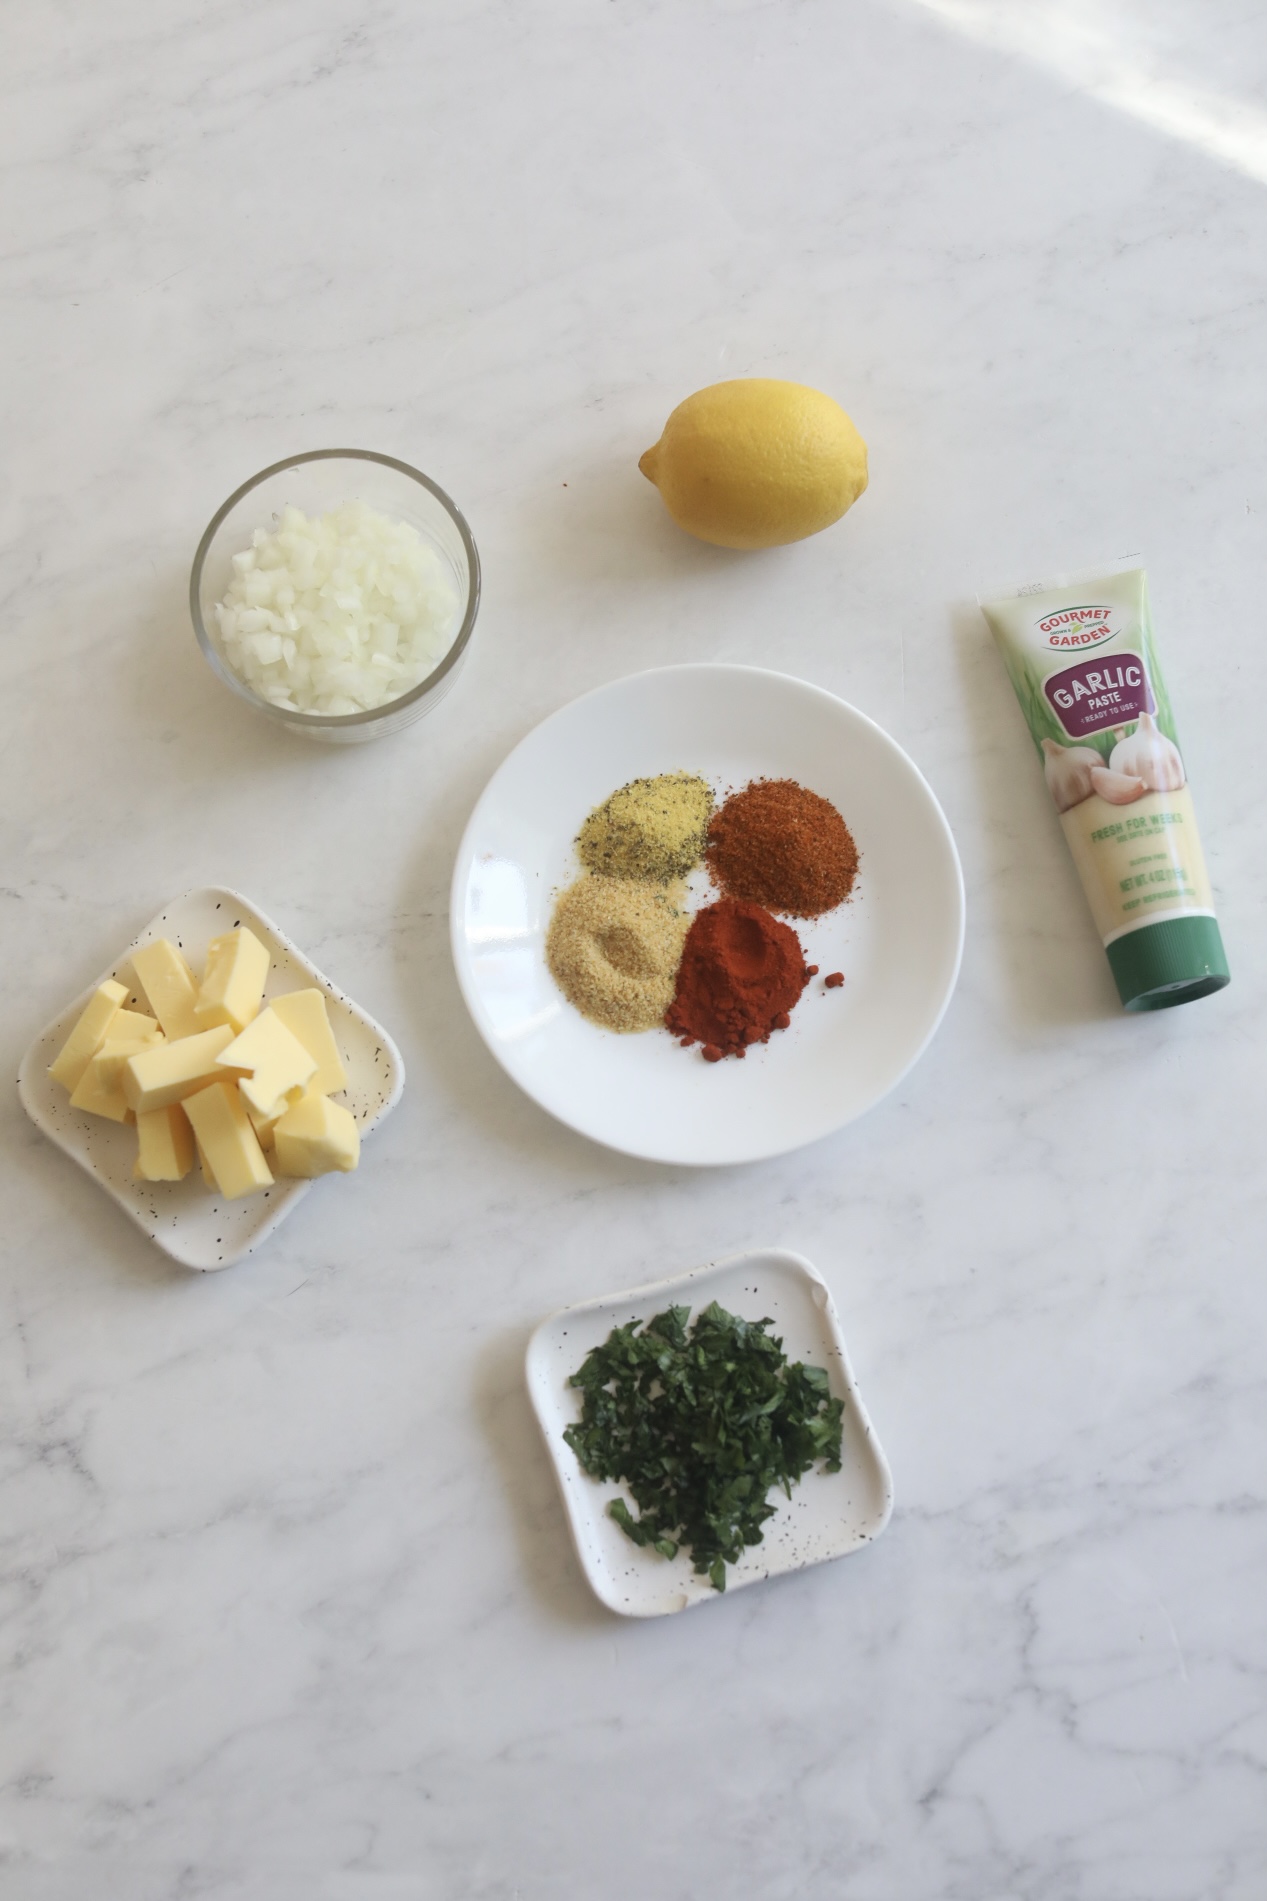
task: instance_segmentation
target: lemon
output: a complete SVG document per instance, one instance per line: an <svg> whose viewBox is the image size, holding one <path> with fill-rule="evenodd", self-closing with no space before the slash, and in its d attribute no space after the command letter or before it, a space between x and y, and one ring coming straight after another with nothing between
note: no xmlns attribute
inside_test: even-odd
<svg viewBox="0 0 1267 1901"><path fill-rule="evenodd" d="M867 486L867 447L847 414L830 397L812 388L783 380L757 378L731 380L704 388L683 401L669 417L659 442L642 456L638 467L659 489L668 511L683 529L711 543L738 549L753 549L792 542L814 534L839 519Z"/></svg>

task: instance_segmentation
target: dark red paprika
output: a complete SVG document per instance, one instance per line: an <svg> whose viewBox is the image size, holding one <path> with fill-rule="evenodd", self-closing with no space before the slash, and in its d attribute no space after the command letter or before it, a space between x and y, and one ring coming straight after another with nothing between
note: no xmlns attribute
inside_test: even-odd
<svg viewBox="0 0 1267 1901"><path fill-rule="evenodd" d="M754 902L725 898L697 913L687 935L678 974L676 994L665 1019L667 1027L682 1040L705 1044L704 1055L712 1062L725 1055L742 1055L748 1044L767 1042L773 1029L787 1027L788 1014L799 999L809 978L797 933Z"/></svg>

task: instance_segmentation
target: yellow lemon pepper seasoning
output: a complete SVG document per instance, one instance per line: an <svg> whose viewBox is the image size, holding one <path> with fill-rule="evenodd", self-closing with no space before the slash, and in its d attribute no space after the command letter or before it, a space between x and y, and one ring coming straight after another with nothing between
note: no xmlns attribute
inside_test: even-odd
<svg viewBox="0 0 1267 1901"><path fill-rule="evenodd" d="M579 857L587 869L601 876L664 886L689 872L702 858L713 802L711 787L700 777L680 772L632 781L615 792L587 817L576 840Z"/></svg>

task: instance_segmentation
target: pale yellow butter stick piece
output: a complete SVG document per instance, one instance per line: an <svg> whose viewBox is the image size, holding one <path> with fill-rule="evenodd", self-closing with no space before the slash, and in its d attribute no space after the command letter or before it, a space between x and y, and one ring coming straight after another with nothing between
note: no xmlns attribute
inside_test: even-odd
<svg viewBox="0 0 1267 1901"><path fill-rule="evenodd" d="M123 1091L128 1106L139 1115L183 1099L213 1080L224 1080L216 1059L232 1039L232 1030L226 1025L221 1025L193 1036L168 1042L142 1051L129 1059L123 1069Z"/></svg>
<svg viewBox="0 0 1267 1901"><path fill-rule="evenodd" d="M132 1056L163 1041L162 1031L154 1019L121 1008L113 1020L106 1042L90 1059L71 1097L73 1107L120 1122L128 1120L132 1114L123 1092L123 1068Z"/></svg>
<svg viewBox="0 0 1267 1901"><path fill-rule="evenodd" d="M249 929L240 927L210 941L206 968L195 1006L195 1017L203 1028L227 1024L238 1035L260 1011L270 961L268 951Z"/></svg>
<svg viewBox="0 0 1267 1901"><path fill-rule="evenodd" d="M48 1070L50 1076L71 1092L76 1088L90 1059L104 1042L112 1022L129 995L127 987L114 980L108 980L96 990L73 1027L61 1050Z"/></svg>
<svg viewBox="0 0 1267 1901"><path fill-rule="evenodd" d="M127 1043L140 1047L165 1040L160 1023L152 1016L122 1008L111 1023L106 1041L112 1046Z"/></svg>
<svg viewBox="0 0 1267 1901"><path fill-rule="evenodd" d="M273 1148L274 1130L279 1116L262 1116L255 1110L247 1099L243 1096L243 1105L262 1148L267 1152ZM289 1103L284 1103L283 1108L288 1107Z"/></svg>
<svg viewBox="0 0 1267 1901"><path fill-rule="evenodd" d="M319 989L311 988L284 994L273 999L270 1008L317 1061L317 1069L307 1083L308 1092L325 1095L332 1094L346 1088L347 1078L330 1025L325 997Z"/></svg>
<svg viewBox="0 0 1267 1901"><path fill-rule="evenodd" d="M136 1051L136 1045L125 1045L120 1049L108 1044L90 1058L83 1075L71 1096L71 1106L79 1110L122 1123L130 1119L133 1113L126 1102L122 1087L122 1067Z"/></svg>
<svg viewBox="0 0 1267 1901"><path fill-rule="evenodd" d="M218 1062L227 1069L246 1072L239 1083L246 1108L267 1119L277 1119L289 1102L301 1096L317 1068L317 1060L269 1007L256 1017L222 1052Z"/></svg>
<svg viewBox="0 0 1267 1901"><path fill-rule="evenodd" d="M194 1140L191 1126L181 1104L173 1103L164 1108L148 1112L137 1117L138 1154L134 1170L136 1178L152 1182L182 1180L190 1172L194 1157Z"/></svg>
<svg viewBox="0 0 1267 1901"><path fill-rule="evenodd" d="M194 1013L198 989L192 970L179 948L169 940L162 939L133 951L131 961L140 987L168 1038L173 1040L193 1035L206 1026L197 1020Z"/></svg>
<svg viewBox="0 0 1267 1901"><path fill-rule="evenodd" d="M216 1082L184 1099L183 1107L222 1195L231 1200L272 1185L273 1177L245 1110L235 1082Z"/></svg>
<svg viewBox="0 0 1267 1901"><path fill-rule="evenodd" d="M274 1127L274 1165L279 1175L308 1178L335 1171L350 1172L358 1166L360 1145L359 1132L355 1119L347 1109L318 1094L309 1093L289 1108Z"/></svg>

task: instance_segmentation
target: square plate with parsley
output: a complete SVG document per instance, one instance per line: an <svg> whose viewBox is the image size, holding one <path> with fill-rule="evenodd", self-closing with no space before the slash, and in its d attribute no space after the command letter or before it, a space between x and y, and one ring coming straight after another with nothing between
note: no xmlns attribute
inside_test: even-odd
<svg viewBox="0 0 1267 1901"><path fill-rule="evenodd" d="M788 1251L747 1253L667 1280L562 1310L540 1323L526 1354L528 1389L557 1473L582 1569L600 1601L621 1615L648 1617L673 1613L742 1586L845 1554L871 1542L884 1530L892 1510L892 1476L857 1389L829 1289L808 1261Z"/></svg>

